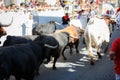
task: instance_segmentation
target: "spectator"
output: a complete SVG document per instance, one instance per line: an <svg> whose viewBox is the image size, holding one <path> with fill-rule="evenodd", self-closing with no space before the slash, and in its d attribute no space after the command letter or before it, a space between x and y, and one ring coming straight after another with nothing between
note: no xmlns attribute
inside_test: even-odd
<svg viewBox="0 0 120 80"><path fill-rule="evenodd" d="M67 26L70 20L68 13L66 13L62 18L62 24L66 26L65 27Z"/></svg>
<svg viewBox="0 0 120 80"><path fill-rule="evenodd" d="M109 9L108 11L107 9L106 14L108 14L109 16L110 13Z"/></svg>
<svg viewBox="0 0 120 80"><path fill-rule="evenodd" d="M32 32L33 24L37 24L33 21L33 15L31 14L30 13L29 18L25 23L26 28L25 35L32 35Z"/></svg>
<svg viewBox="0 0 120 80"><path fill-rule="evenodd" d="M110 15L114 15L114 10L112 9L110 9Z"/></svg>
<svg viewBox="0 0 120 80"><path fill-rule="evenodd" d="M117 14L120 10L120 6L116 11L115 15L116 14L117 16Z"/></svg>
<svg viewBox="0 0 120 80"><path fill-rule="evenodd" d="M35 6L35 1L34 0L30 0L29 4L31 7L32 8L36 7Z"/></svg>
<svg viewBox="0 0 120 80"><path fill-rule="evenodd" d="M87 15L87 22L90 20L91 16L91 9L89 9Z"/></svg>
<svg viewBox="0 0 120 80"><path fill-rule="evenodd" d="M117 29L119 29L120 27L120 8L118 8L116 12L116 25L117 23L116 28Z"/></svg>
<svg viewBox="0 0 120 80"><path fill-rule="evenodd" d="M112 43L112 45L110 49L110 59L113 60L114 60L114 68L115 72L116 80L120 80L120 37L116 38Z"/></svg>
<svg viewBox="0 0 120 80"><path fill-rule="evenodd" d="M7 7L6 5L6 12L9 12L11 8L9 4Z"/></svg>
<svg viewBox="0 0 120 80"><path fill-rule="evenodd" d="M5 12L6 8L5 4L3 4L5 3L1 4L0 8L0 12Z"/></svg>
<svg viewBox="0 0 120 80"><path fill-rule="evenodd" d="M25 3L21 2L23 3L20 3L19 11L21 12L25 12Z"/></svg>
<svg viewBox="0 0 120 80"><path fill-rule="evenodd" d="M98 7L95 7L94 12L96 18L98 15Z"/></svg>
<svg viewBox="0 0 120 80"><path fill-rule="evenodd" d="M11 5L10 3L10 10L11 12L15 12L16 8L16 6L13 2Z"/></svg>
<svg viewBox="0 0 120 80"><path fill-rule="evenodd" d="M81 10L78 12L77 19L81 19L80 18L82 15L84 10Z"/></svg>

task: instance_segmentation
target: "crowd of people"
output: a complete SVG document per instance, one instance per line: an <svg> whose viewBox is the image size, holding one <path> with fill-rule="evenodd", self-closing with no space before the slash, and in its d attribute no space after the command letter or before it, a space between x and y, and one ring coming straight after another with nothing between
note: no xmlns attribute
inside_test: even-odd
<svg viewBox="0 0 120 80"><path fill-rule="evenodd" d="M27 12L32 10L37 11L42 11L51 9L52 10L56 10L60 8L61 7L57 7L59 6L57 5L52 6L54 5L50 5L44 2L40 2L37 0L29 0L31 1L24 3L26 2L22 2L18 5L17 5L13 3L12 3L9 5L5 5L4 1L2 0L0 3L0 13L3 12L17 12L22 11Z"/></svg>

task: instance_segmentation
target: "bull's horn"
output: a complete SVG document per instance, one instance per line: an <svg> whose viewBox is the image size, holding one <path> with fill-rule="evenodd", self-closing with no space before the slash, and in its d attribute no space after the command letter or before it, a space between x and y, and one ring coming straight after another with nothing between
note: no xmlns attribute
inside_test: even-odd
<svg viewBox="0 0 120 80"><path fill-rule="evenodd" d="M55 24L60 25L61 25L61 24L55 21Z"/></svg>
<svg viewBox="0 0 120 80"><path fill-rule="evenodd" d="M43 45L50 48L54 48L53 49L58 47L58 45L54 46L48 45L49 44L45 44Z"/></svg>
<svg viewBox="0 0 120 80"><path fill-rule="evenodd" d="M80 33L83 34L84 34L85 29L84 31L84 29L80 29Z"/></svg>
<svg viewBox="0 0 120 80"><path fill-rule="evenodd" d="M78 38L76 39L80 38L72 35L70 35L70 36L70 37L74 38Z"/></svg>
<svg viewBox="0 0 120 80"><path fill-rule="evenodd" d="M2 24L0 21L0 26L5 27L7 27L11 25L13 21L13 16L12 19L10 23L8 24Z"/></svg>

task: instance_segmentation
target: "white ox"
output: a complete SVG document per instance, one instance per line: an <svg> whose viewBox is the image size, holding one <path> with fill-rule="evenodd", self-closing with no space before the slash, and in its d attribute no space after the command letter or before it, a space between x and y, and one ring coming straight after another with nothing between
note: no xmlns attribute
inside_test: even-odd
<svg viewBox="0 0 120 80"><path fill-rule="evenodd" d="M104 19L92 18L89 22L85 30L84 35L86 45L88 52L88 56L90 57L91 61L91 65L94 65L94 55L92 49L93 45L94 47L97 51L98 57L101 58L102 57L100 53L100 49L102 44L104 41L108 43L109 43L110 33L109 28L105 20ZM107 44L106 47L108 46Z"/></svg>

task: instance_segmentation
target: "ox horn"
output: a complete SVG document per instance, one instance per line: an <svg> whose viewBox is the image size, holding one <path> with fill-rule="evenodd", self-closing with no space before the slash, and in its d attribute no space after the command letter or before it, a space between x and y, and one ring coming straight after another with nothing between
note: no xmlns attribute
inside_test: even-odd
<svg viewBox="0 0 120 80"><path fill-rule="evenodd" d="M13 16L12 19L10 23L8 24L4 24L0 22L0 26L5 27L7 27L11 25L13 21Z"/></svg>
<svg viewBox="0 0 120 80"><path fill-rule="evenodd" d="M61 25L61 24L55 21L55 24L60 25Z"/></svg>
<svg viewBox="0 0 120 80"><path fill-rule="evenodd" d="M48 44L44 44L44 46L51 48L53 48L53 49L58 47L58 45L54 46L52 46Z"/></svg>
<svg viewBox="0 0 120 80"><path fill-rule="evenodd" d="M78 38L80 37L76 37L72 35L70 35L70 37L75 38L79 39Z"/></svg>

